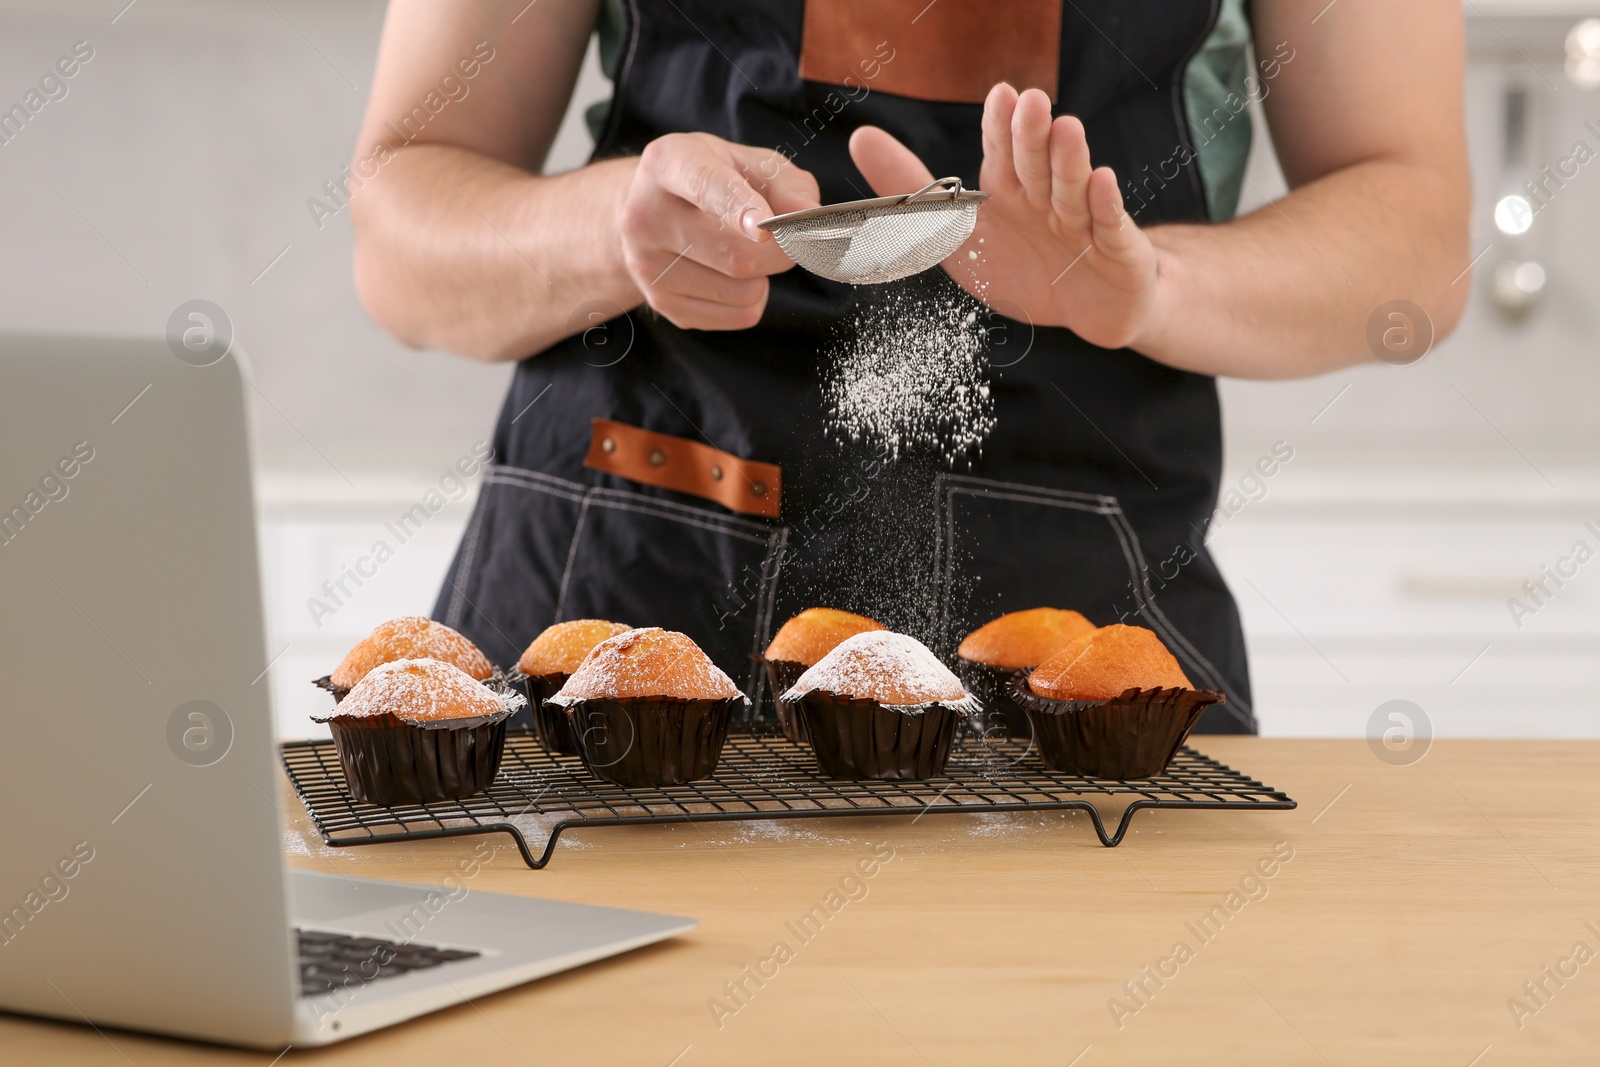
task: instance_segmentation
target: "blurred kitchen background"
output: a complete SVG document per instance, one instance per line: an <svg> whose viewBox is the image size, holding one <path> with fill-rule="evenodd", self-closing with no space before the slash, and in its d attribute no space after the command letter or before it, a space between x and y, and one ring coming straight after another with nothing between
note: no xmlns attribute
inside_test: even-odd
<svg viewBox="0 0 1600 1067"><path fill-rule="evenodd" d="M1547 578L1581 542L1600 552L1600 164L1600 24L1600 2L1469 0L1468 110L1477 193L1471 306L1459 331L1415 366L1372 366L1299 383L1223 383L1228 455L1225 483L1250 501L1218 526L1211 541L1244 611L1263 734L1360 736L1386 701L1412 701L1436 736L1600 737L1600 558L1555 581ZM94 49L60 100L52 100L0 150L0 329L160 332L179 303L202 297L223 307L254 366L261 514L279 730L285 737L313 734L305 714L327 698L308 686L379 620L428 610L471 506L471 494L451 502L331 616L315 619L306 604L488 435L510 370L402 348L363 315L352 287L348 214L316 221L306 205L350 158L385 6L375 0L9 0L0 5L0 104L10 106L80 40ZM590 148L580 109L609 94L592 51L548 169L579 166ZM1284 187L1260 122L1244 210L1281 195ZM1510 200L1547 165L1557 174L1539 206ZM1248 472L1281 441L1294 457L1266 480ZM1530 601L1524 584L1544 579L1549 594ZM1514 618L1511 597L1537 609Z"/></svg>

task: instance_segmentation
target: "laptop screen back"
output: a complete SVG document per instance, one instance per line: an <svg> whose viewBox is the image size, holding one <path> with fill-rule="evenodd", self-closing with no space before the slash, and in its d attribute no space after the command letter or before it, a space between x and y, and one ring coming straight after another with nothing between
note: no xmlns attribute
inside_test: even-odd
<svg viewBox="0 0 1600 1067"><path fill-rule="evenodd" d="M0 1008L84 1021L271 1045L291 1035L294 998L262 617L245 400L249 380L236 351L205 367L179 358L163 339L0 337L0 808L6 825L0 856Z"/></svg>

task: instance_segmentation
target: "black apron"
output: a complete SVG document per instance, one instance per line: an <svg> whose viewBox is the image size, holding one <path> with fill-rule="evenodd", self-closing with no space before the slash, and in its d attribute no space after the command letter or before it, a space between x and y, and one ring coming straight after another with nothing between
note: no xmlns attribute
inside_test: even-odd
<svg viewBox="0 0 1600 1067"><path fill-rule="evenodd" d="M685 631L761 705L763 678L750 659L787 617L815 604L861 612L922 639L948 660L964 633L1001 613L1043 605L1078 609L1099 625L1122 621L1155 630L1197 686L1225 689L1228 703L1207 713L1201 730L1254 732L1242 633L1234 601L1202 542L1220 487L1220 414L1214 379L1167 367L1131 351L1096 348L1070 333L988 315L996 425L980 451L954 464L915 449L893 459L825 431L820 376L855 302L882 297L795 270L775 277L760 325L739 333L681 330L646 310L578 309L575 335L518 364L474 513L434 613L505 665L541 630L559 620L594 617ZM936 175L957 175L975 189L982 159L979 92L961 102L931 101L882 89L939 82L938 51L895 44L894 27L841 85L803 78L800 69L835 71L852 57L826 54L807 18L850 18L849 0L721 0L627 1L614 95L595 158L637 153L663 133L701 130L738 143L778 148L818 178L823 204L873 195L848 158L847 137L857 125L880 125L911 147ZM1215 23L1217 0L1077 0L1060 8L1055 112L1083 119L1095 164L1115 168L1139 223L1206 220L1206 198L1183 119L1182 72ZM709 444L732 455L782 466L781 518L765 519L585 466L594 417ZM977 65L951 80L983 85L1008 56L975 41ZM961 299L959 289L939 270L902 282L940 299Z"/></svg>

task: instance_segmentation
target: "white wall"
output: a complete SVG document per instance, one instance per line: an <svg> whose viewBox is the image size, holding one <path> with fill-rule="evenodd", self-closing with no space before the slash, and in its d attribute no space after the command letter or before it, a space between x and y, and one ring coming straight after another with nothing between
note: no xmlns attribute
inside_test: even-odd
<svg viewBox="0 0 1600 1067"><path fill-rule="evenodd" d="M350 271L352 237L346 212L317 226L305 203L348 161L366 99L385 4L375 0L320 3L315 0L140 0L124 11L127 0L8 3L0 15L0 102L14 103L75 41L88 41L95 55L70 82L67 98L48 104L13 141L0 145L0 224L6 255L0 270L0 323L7 329L78 329L159 333L176 305L198 296L223 307L255 369L259 437L267 464L358 475L368 467L428 468L449 461L490 425L511 370L403 348L372 323L357 304ZM577 116L564 128L551 165L578 166L588 150Z"/></svg>
<svg viewBox="0 0 1600 1067"><path fill-rule="evenodd" d="M375 622L394 613L427 611L469 503L454 503L333 617L314 623L305 603L490 428L509 370L401 348L362 314L350 280L351 234L344 214L317 229L305 204L347 159L370 77L383 5L377 1L137 0L16 0L0 11L0 105L13 101L78 40L88 40L96 56L11 144L0 145L0 328L159 332L178 303L200 296L222 305L255 364L274 649L281 722L285 733L304 733L311 678ZM1224 383L1230 485L1281 439L1296 455L1213 541L1245 612L1264 727L1271 733L1360 733L1377 704L1398 697L1420 703L1442 733L1600 736L1600 700L1584 682L1599 650L1596 562L1518 630L1504 602L1600 519L1600 361L1593 359L1600 291L1600 166L1587 167L1541 216L1518 254L1539 256L1552 278L1547 303L1525 323L1510 323L1488 304L1482 271L1462 330L1417 367L1370 367L1297 383ZM1554 162L1600 116L1600 94L1571 87L1554 50L1575 6L1543 24L1515 18L1516 0L1478 4L1495 22L1477 24L1468 106L1479 193L1475 250L1494 243L1485 265L1512 251L1488 221L1499 188L1500 93L1507 78L1522 78L1540 97L1535 156ZM550 168L579 165L588 145L576 113L569 115ZM1258 200L1283 188L1264 145L1251 172ZM574 109L606 93L591 56ZM1500 42L1511 34L1539 69Z"/></svg>

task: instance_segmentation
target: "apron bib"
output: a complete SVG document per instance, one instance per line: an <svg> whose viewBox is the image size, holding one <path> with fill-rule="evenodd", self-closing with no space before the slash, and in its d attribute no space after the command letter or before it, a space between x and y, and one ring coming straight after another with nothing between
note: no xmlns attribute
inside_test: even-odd
<svg viewBox="0 0 1600 1067"><path fill-rule="evenodd" d="M472 638L495 663L512 663L537 633L554 622L588 616L679 630L694 638L761 706L763 677L751 659L789 615L818 604L860 612L922 639L947 659L965 632L1004 612L1045 605L1078 609L1099 625L1122 621L1155 630L1196 685L1226 690L1228 703L1205 713L1202 731L1255 731L1237 607L1202 542L1221 479L1220 415L1214 379L1169 368L1131 351L1095 348L1062 328L1035 328L986 311L996 427L978 452L954 464L916 448L889 458L824 432L823 361L858 302L882 298L795 270L773 277L767 310L758 327L740 332L682 331L647 311L583 307L573 336L519 364L495 434L495 458L434 614ZM664 133L698 131L782 151L818 178L824 204L873 195L848 158L847 138L858 125L880 125L911 147L936 175L954 174L976 189L981 158L980 103L994 81L1045 88L1056 112L1083 119L1096 164L1116 168L1143 223L1206 220L1206 196L1183 119L1182 73L1215 24L1217 0L1089 0L972 5L834 0L680 0L666 5L624 0L615 92L594 157L635 154ZM963 298L940 270L892 284L934 301Z"/></svg>

